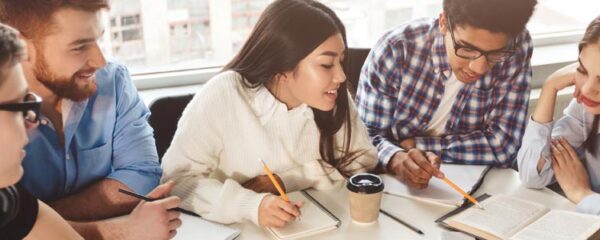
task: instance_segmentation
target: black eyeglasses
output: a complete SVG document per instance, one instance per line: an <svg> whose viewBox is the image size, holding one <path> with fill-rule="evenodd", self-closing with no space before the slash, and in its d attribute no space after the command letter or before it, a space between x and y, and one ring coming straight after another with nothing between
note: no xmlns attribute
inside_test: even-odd
<svg viewBox="0 0 600 240"><path fill-rule="evenodd" d="M0 104L0 110L5 111L18 112L22 112L23 116L25 120L31 123L37 123L39 120L39 112L42 101L41 97L31 92L28 92L23 99L23 102L15 103Z"/></svg>
<svg viewBox="0 0 600 240"><path fill-rule="evenodd" d="M497 63L505 61L509 59L514 53L514 48L516 43L514 39L510 50L500 50L486 51L473 47L468 47L457 43L454 36L453 29L451 22L449 18L447 18L448 26L453 44L455 51L455 55L465 59L471 60L475 60L482 56L485 56L487 61L493 63Z"/></svg>

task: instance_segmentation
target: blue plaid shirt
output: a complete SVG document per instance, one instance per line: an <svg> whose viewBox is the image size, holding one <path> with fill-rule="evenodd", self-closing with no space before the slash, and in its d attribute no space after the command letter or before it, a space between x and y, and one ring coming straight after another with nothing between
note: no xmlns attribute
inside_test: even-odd
<svg viewBox="0 0 600 240"><path fill-rule="evenodd" d="M495 65L479 80L471 84L465 84L456 97L442 137L426 136L425 129L440 104L445 84L451 71L444 42L444 35L440 32L438 19L427 19L412 22L398 27L385 34L372 49L362 69L356 99L359 114L366 125L373 143L378 148L380 161L386 164L395 153L402 150L398 145L401 139L414 138L418 149L435 152L446 163L483 164L510 166L519 148L525 125L532 72L530 62L533 47L528 30L523 31L516 38L516 52L509 60Z"/></svg>

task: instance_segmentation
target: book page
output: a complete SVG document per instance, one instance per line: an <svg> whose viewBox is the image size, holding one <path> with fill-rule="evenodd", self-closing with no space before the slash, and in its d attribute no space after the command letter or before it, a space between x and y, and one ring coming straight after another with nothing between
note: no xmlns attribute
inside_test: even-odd
<svg viewBox="0 0 600 240"><path fill-rule="evenodd" d="M448 222L452 227L456 223L486 232L502 239L507 239L522 228L533 222L544 214L550 210L541 204L503 195L495 195L479 203L486 209L484 210L475 207L471 207L464 211L449 219Z"/></svg>
<svg viewBox="0 0 600 240"><path fill-rule="evenodd" d="M600 217L573 212L556 210L552 210L532 224L528 226L511 238L514 240L564 240L587 239L600 228Z"/></svg>
<svg viewBox="0 0 600 240"><path fill-rule="evenodd" d="M463 196L440 179L434 177L430 180L429 185L426 189L417 189L411 188L391 175L385 174L381 176L384 181L385 188L384 192L394 195L413 198L419 200L434 202L450 205L459 206L463 201ZM469 165L447 164L442 164L440 169L446 176L449 179L466 192L470 192L472 188L478 181L488 166L480 165Z"/></svg>
<svg viewBox="0 0 600 240"><path fill-rule="evenodd" d="M300 192L294 192L288 194L290 201L304 201L304 206L300 209L301 213L301 218L291 222L283 228L268 228L278 239L294 239L337 228L338 220L333 218L324 210L323 210L316 204L310 200Z"/></svg>

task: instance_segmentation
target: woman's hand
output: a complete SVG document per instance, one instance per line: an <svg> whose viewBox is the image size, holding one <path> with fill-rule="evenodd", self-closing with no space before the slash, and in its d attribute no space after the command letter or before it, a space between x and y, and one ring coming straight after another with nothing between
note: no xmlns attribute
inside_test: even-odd
<svg viewBox="0 0 600 240"><path fill-rule="evenodd" d="M553 161L552 167L557 180L559 184L565 193L568 199L577 204L583 199L593 193L590 186L588 173L573 148L564 138L551 140Z"/></svg>
<svg viewBox="0 0 600 240"><path fill-rule="evenodd" d="M287 202L277 196L272 195L268 195L263 198L259 207L259 211L258 215L259 225L266 227L272 227L279 228L283 227L300 216L300 209L303 205L303 202Z"/></svg>
<svg viewBox="0 0 600 240"><path fill-rule="evenodd" d="M544 84L544 87L553 89L557 92L567 87L575 84L575 77L577 73L577 68L580 63L573 63L562 68L558 70L549 76Z"/></svg>
<svg viewBox="0 0 600 240"><path fill-rule="evenodd" d="M539 123L548 123L552 121L554 113L557 95L558 92L566 87L574 85L577 72L578 63L574 63L566 66L560 69L549 76L544 84L534 111L532 115L533 120ZM577 99L579 95L579 91L576 89L574 96ZM539 160L543 162L543 159Z"/></svg>

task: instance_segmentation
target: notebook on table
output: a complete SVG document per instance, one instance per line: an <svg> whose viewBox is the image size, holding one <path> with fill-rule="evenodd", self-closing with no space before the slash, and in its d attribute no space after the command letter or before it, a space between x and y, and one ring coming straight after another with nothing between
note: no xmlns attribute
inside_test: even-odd
<svg viewBox="0 0 600 240"><path fill-rule="evenodd" d="M282 228L267 228L268 231L277 239L285 240L302 238L329 231L336 229L340 226L341 222L339 219L323 206L314 198L311 195L304 191L299 191L287 194L291 202L292 201L303 201L304 205L301 209L301 218L291 222Z"/></svg>
<svg viewBox="0 0 600 240"><path fill-rule="evenodd" d="M212 222L199 217L186 214L181 214L180 218L182 222L182 226L177 229L177 234L174 239L179 240L194 240L198 239L209 240L233 240L240 234L240 230L217 223Z"/></svg>
<svg viewBox="0 0 600 240"><path fill-rule="evenodd" d="M453 189L447 184L440 179L434 177L430 180L427 188L423 189L417 189L409 187L404 183L398 180L392 175L385 174L381 176L385 185L384 192L393 195L424 201L441 204L455 206L459 206L465 202L465 200L462 195ZM459 187L470 194L473 194L480 186L485 176L491 168L491 166L481 165L442 164L440 170Z"/></svg>
<svg viewBox="0 0 600 240"><path fill-rule="evenodd" d="M477 199L485 209L483 210L468 204L449 213L436 221L443 226L455 229L485 239L535 240L555 240L600 239L600 216L584 214L571 211L553 210L548 208L542 204L505 195L498 195L492 196L484 195Z"/></svg>

